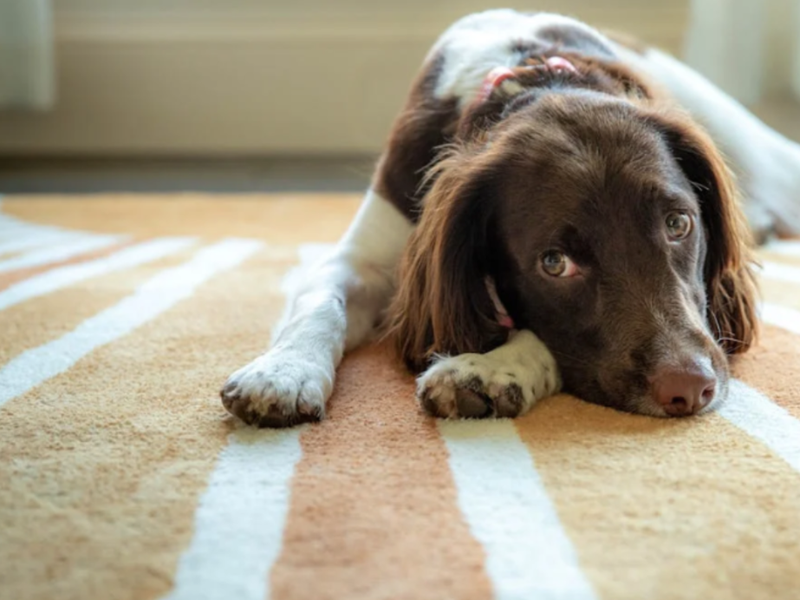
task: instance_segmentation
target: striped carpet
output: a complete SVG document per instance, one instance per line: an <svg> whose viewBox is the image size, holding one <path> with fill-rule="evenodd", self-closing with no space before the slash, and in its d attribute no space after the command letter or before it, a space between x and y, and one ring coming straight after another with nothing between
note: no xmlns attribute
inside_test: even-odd
<svg viewBox="0 0 800 600"><path fill-rule="evenodd" d="M358 206L354 196L180 196L5 198L0 205L0 595L4 599L172 599L176 600L403 599L795 599L800 592L800 241L775 243L762 252L765 327L759 347L736 362L732 398L718 413L688 420L660 420L617 413L564 395L547 400L517 422L435 422L415 408L412 378L391 361L385 347L366 348L345 359L325 423L284 431L256 431L238 426L222 409L216 392L228 374L262 351L281 308L287 279L337 238Z"/></svg>

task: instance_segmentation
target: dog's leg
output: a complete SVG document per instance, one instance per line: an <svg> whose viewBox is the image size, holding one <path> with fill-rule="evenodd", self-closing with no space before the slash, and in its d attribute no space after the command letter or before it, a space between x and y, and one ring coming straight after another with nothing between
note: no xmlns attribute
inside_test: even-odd
<svg viewBox="0 0 800 600"><path fill-rule="evenodd" d="M523 330L512 334L508 342L485 354L463 354L451 357L441 357L417 379L417 397L425 411L434 416L448 418L460 418L515 417L525 413L540 399L550 396L559 391L561 384L559 372L554 358L542 342L531 331Z"/></svg>
<svg viewBox="0 0 800 600"><path fill-rule="evenodd" d="M757 236L762 237L769 234L771 229L780 234L800 234L800 145L779 134L757 118L743 106L694 70L672 57L658 50L650 49L641 54L627 49L619 48L627 63L634 65L653 77L661 84L704 125L729 158L741 181L745 194L745 211Z"/></svg>
<svg viewBox="0 0 800 600"><path fill-rule="evenodd" d="M289 300L287 313L273 336L273 344L268 352L230 376L220 393L225 407L246 422L262 426L280 427L324 417L326 402L332 392L336 369L345 351L364 343L376 329L395 287L395 270L412 230L421 195L420 184L427 165L435 158L438 147L445 142L445 130L455 119L454 102L437 100L432 93L442 60L434 56L425 64L413 86L405 108L394 124L385 152L377 167L372 185L353 223L330 257L318 266Z"/></svg>
<svg viewBox="0 0 800 600"><path fill-rule="evenodd" d="M356 347L368 338L388 302L394 286L394 270L413 225L399 210L374 190L369 190L352 224L331 255L308 274L306 280L289 300L285 316L273 335L273 345L268 352L231 375L223 387L221 394L223 403L230 412L248 423L263 426L280 427L323 418L327 399L331 395L336 370L345 350Z"/></svg>

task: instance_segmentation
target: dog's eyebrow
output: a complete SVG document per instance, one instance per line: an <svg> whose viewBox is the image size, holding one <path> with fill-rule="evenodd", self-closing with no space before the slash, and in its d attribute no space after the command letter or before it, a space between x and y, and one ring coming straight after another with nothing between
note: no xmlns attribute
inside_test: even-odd
<svg viewBox="0 0 800 600"><path fill-rule="evenodd" d="M678 190L672 189L664 193L661 194L661 201L663 205L672 208L691 208L697 206L697 199L692 195L683 190Z"/></svg>
<svg viewBox="0 0 800 600"><path fill-rule="evenodd" d="M677 185L666 183L663 179L655 178L649 178L641 181L641 186L642 192L641 196L646 202L650 203L655 201L662 205L678 207L683 208L695 206L698 201L692 192Z"/></svg>

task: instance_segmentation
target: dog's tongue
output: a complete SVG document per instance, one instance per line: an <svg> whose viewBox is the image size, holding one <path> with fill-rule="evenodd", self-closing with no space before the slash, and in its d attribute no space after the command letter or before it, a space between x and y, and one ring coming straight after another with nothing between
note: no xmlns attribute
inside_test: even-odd
<svg viewBox="0 0 800 600"><path fill-rule="evenodd" d="M487 100L497 88L501 87L505 82L508 91L514 93L522 90L522 88L517 82L513 81L516 77L515 71L508 67L500 66L491 70L484 79L478 95L479 101ZM545 59L542 65L537 66L521 67L523 69L538 69L545 68L550 71L558 73L563 72L577 73L576 67L568 60L559 56L553 56Z"/></svg>

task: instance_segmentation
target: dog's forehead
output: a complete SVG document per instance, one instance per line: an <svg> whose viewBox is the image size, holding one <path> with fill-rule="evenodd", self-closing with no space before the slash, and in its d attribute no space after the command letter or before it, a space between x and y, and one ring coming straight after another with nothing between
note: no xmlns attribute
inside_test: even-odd
<svg viewBox="0 0 800 600"><path fill-rule="evenodd" d="M611 177L571 170L554 161L548 168L528 170L518 177L510 179L503 192L505 206L502 226L511 246L524 254L535 255L548 247L556 246L599 256L625 254L635 260L659 262L663 258L655 231L662 226L668 212L677 209L699 212L698 204L689 184L666 176L662 171L627 172Z"/></svg>
<svg viewBox="0 0 800 600"><path fill-rule="evenodd" d="M665 140L658 132L642 123L603 123L593 128L591 124L565 128L561 123L531 123L526 126L533 132L527 136L517 134L514 143L505 144L504 173L501 178L513 197L525 203L536 203L540 207L576 219L583 217L590 219L619 216L619 212L650 210L654 204L691 205L696 200L691 186Z"/></svg>
<svg viewBox="0 0 800 600"><path fill-rule="evenodd" d="M522 151L532 150L541 155L543 151L557 157L572 154L584 158L600 158L622 162L656 160L662 156L666 149L663 136L646 109L625 99L612 98L592 90L578 89L558 89L545 92L533 102L508 117L499 129L501 137L497 140Z"/></svg>

